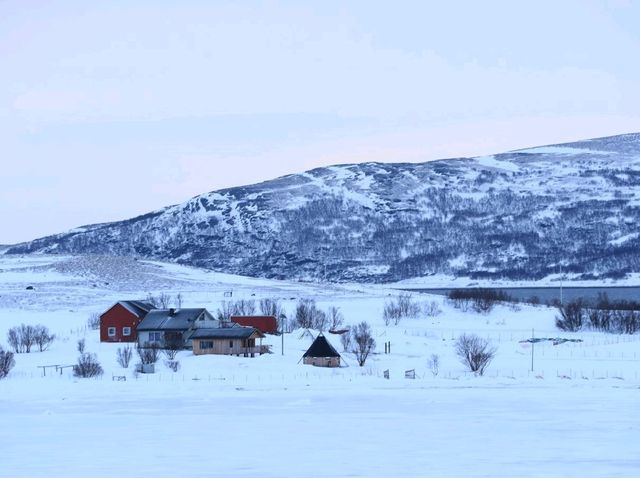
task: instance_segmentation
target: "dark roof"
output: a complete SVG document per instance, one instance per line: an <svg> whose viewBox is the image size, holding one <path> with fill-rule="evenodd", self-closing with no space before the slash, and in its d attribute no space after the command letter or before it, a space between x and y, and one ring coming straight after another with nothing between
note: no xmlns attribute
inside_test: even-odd
<svg viewBox="0 0 640 478"><path fill-rule="evenodd" d="M133 300L127 300L125 301L118 301L121 305L134 314L140 317L144 316L155 307L153 305L143 301Z"/></svg>
<svg viewBox="0 0 640 478"><path fill-rule="evenodd" d="M314 341L309 348L302 357L340 357L340 354L336 350L327 340L321 333Z"/></svg>
<svg viewBox="0 0 640 478"><path fill-rule="evenodd" d="M219 338L222 339L233 338L246 339L255 333L257 333L259 338L264 336L258 329L251 327L232 327L230 328L201 328L196 330L191 337L191 339L215 339Z"/></svg>
<svg viewBox="0 0 640 478"><path fill-rule="evenodd" d="M200 315L207 311L203 308L183 308L179 309L154 309L150 311L137 327L137 331L162 330L188 330Z"/></svg>

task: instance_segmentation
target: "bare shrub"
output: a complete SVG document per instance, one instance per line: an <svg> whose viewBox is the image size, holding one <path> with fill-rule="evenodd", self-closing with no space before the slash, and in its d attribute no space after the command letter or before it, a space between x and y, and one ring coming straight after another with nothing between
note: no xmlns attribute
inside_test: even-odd
<svg viewBox="0 0 640 478"><path fill-rule="evenodd" d="M154 364L158 361L160 348L157 344L146 344L142 347L138 346L137 351L140 361L143 365Z"/></svg>
<svg viewBox="0 0 640 478"><path fill-rule="evenodd" d="M184 349L184 341L181 332L175 332L173 333L165 333L163 343L163 352L169 361L173 361L179 351Z"/></svg>
<svg viewBox="0 0 640 478"><path fill-rule="evenodd" d="M118 348L117 353L117 363L123 368L128 368L129 365L132 358L133 352L131 347L127 346L123 348Z"/></svg>
<svg viewBox="0 0 640 478"><path fill-rule="evenodd" d="M449 292L448 296L449 300L454 307L466 311L471 307L477 312L485 314L490 312L497 303L502 302L514 301L505 291L497 289L481 288L471 288L469 289L454 289Z"/></svg>
<svg viewBox="0 0 640 478"><path fill-rule="evenodd" d="M150 293L146 297L145 301L150 304L155 308L160 309L168 309L173 305L177 308L182 307L183 299L182 295L179 292L175 297L165 292L162 292L157 295L154 295Z"/></svg>
<svg viewBox="0 0 640 478"><path fill-rule="evenodd" d="M455 344L455 350L456 354L464 365L471 371L482 376L486 368L494 357L497 349L491 346L489 341L473 334L463 334L457 340Z"/></svg>
<svg viewBox="0 0 640 478"><path fill-rule="evenodd" d="M44 352L55 339L55 335L50 333L49 329L43 325L35 325L34 328L34 342L38 347L40 352Z"/></svg>
<svg viewBox="0 0 640 478"><path fill-rule="evenodd" d="M337 330L341 326L342 326L344 322L344 318L338 307L331 306L328 311L327 315L329 324L329 330Z"/></svg>
<svg viewBox="0 0 640 478"><path fill-rule="evenodd" d="M234 301L222 301L220 306L217 311L217 315L218 319L224 322L229 322L232 315L234 315Z"/></svg>
<svg viewBox="0 0 640 478"><path fill-rule="evenodd" d="M77 349L80 354L83 354L85 351L86 345L86 341L83 337L83 339L79 339L77 343Z"/></svg>
<svg viewBox="0 0 640 478"><path fill-rule="evenodd" d="M180 366L180 362L176 360L171 360L166 360L165 363L166 367L173 371L173 372L177 372L179 370Z"/></svg>
<svg viewBox="0 0 640 478"><path fill-rule="evenodd" d="M256 305L254 300L242 299L236 301L234 305L233 311L233 315L237 315L244 316L254 315L256 310Z"/></svg>
<svg viewBox="0 0 640 478"><path fill-rule="evenodd" d="M343 349L344 353L350 350L351 346L351 340L352 336L350 330L345 333L341 334L340 339Z"/></svg>
<svg viewBox="0 0 640 478"><path fill-rule="evenodd" d="M22 324L20 326L9 329L7 336L8 342L11 348L17 353L30 353L32 348L35 343L36 334L36 330L35 326Z"/></svg>
<svg viewBox="0 0 640 478"><path fill-rule="evenodd" d="M325 331L328 323L328 318L326 313L318 308L314 300L312 299L301 299L296 306L295 321L295 326L298 328L308 328Z"/></svg>
<svg viewBox="0 0 640 478"><path fill-rule="evenodd" d="M0 345L0 379L6 378L11 370L15 365L14 354L9 351L5 351Z"/></svg>
<svg viewBox="0 0 640 478"><path fill-rule="evenodd" d="M277 318L284 314L284 311L281 304L278 299L266 298L262 298L259 303L260 313L265 316L272 316Z"/></svg>
<svg viewBox="0 0 640 478"><path fill-rule="evenodd" d="M254 315L256 310L256 305L254 300L241 299L236 301L221 301L221 307L218 308L217 313L218 319L226 322L230 321L231 316L245 316Z"/></svg>
<svg viewBox="0 0 640 478"><path fill-rule="evenodd" d="M431 354L431 355L427 363L428 367L435 378L438 375L439 371L440 360L438 355L436 354Z"/></svg>
<svg viewBox="0 0 640 478"><path fill-rule="evenodd" d="M375 341L372 336L371 328L367 322L364 321L349 330L352 337L352 345L351 350L355 355L359 365L362 367L365 363L369 355L375 348Z"/></svg>
<svg viewBox="0 0 640 478"><path fill-rule="evenodd" d="M393 321L396 326L402 318L418 317L420 313L420 305L414 301L411 294L403 292L394 301L393 299L385 303L383 314L383 318L385 325L389 325Z"/></svg>
<svg viewBox="0 0 640 478"><path fill-rule="evenodd" d="M441 308L439 306L438 302L434 301L430 301L424 305L424 312L427 317L435 317L441 314L442 312Z"/></svg>
<svg viewBox="0 0 640 478"><path fill-rule="evenodd" d="M74 376L82 378L89 378L99 376L103 374L103 370L95 354L89 353L81 353L77 364L73 366L73 372Z"/></svg>
<svg viewBox="0 0 640 478"><path fill-rule="evenodd" d="M558 310L561 316L556 316L555 323L557 328L564 331L575 332L582 329L586 316L586 311L582 300L577 299L575 300L558 306Z"/></svg>
<svg viewBox="0 0 640 478"><path fill-rule="evenodd" d="M16 353L23 353L23 348L19 333L19 328L14 327L9 330L7 334L7 338L9 345L14 351Z"/></svg>
<svg viewBox="0 0 640 478"><path fill-rule="evenodd" d="M96 313L92 313L87 320L87 327L91 330L99 330L100 328L100 315Z"/></svg>

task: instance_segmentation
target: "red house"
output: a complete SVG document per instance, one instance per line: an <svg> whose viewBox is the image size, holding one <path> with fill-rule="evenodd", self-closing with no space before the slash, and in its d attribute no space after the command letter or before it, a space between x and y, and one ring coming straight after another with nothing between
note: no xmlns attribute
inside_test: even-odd
<svg viewBox="0 0 640 478"><path fill-rule="evenodd" d="M152 305L145 302L132 300L134 301L119 301L106 311L100 317L100 342L137 342L137 326L150 310L154 308Z"/></svg>
<svg viewBox="0 0 640 478"><path fill-rule="evenodd" d="M263 333L276 334L278 333L278 326L276 318L273 316L231 316L230 320L242 326L254 327Z"/></svg>

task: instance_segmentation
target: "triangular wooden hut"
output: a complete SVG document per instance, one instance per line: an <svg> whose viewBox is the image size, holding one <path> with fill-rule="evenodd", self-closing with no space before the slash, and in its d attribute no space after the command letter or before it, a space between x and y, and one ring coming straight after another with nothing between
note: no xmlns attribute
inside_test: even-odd
<svg viewBox="0 0 640 478"><path fill-rule="evenodd" d="M323 367L340 367L340 362L341 356L321 333L314 341L303 356L303 363Z"/></svg>

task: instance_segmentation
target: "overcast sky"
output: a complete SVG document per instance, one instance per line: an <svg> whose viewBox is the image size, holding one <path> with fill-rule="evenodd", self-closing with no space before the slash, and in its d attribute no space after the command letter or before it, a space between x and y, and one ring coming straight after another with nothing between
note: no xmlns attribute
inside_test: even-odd
<svg viewBox="0 0 640 478"><path fill-rule="evenodd" d="M0 1L0 139L1 145L0 244L15 243L91 223L124 219L182 201L207 191L261 181L327 164L369 161L417 162L441 158L489 154L525 147L640 130L640 2L612 1L445 1L354 2L122 1Z"/></svg>

